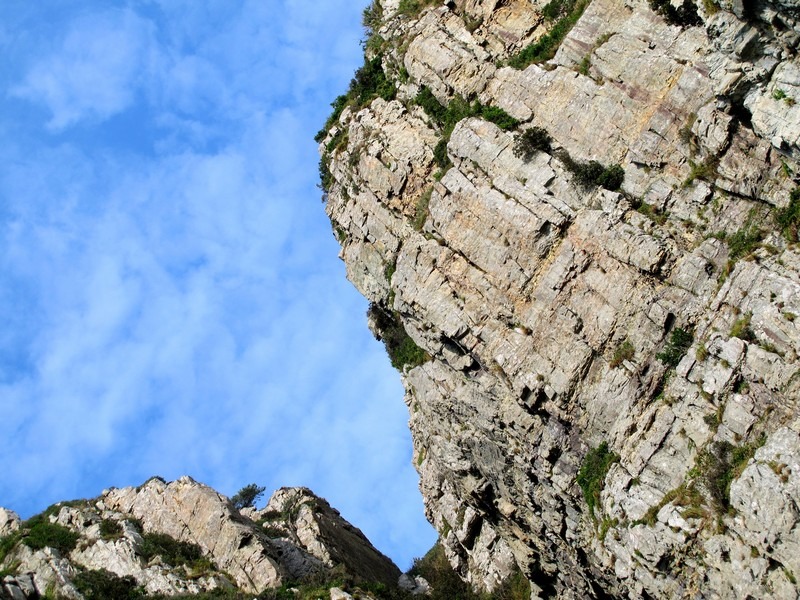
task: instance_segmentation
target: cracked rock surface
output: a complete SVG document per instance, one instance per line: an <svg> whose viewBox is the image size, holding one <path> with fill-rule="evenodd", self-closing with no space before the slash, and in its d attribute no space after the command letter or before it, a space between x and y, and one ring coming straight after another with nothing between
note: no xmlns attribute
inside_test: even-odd
<svg viewBox="0 0 800 600"><path fill-rule="evenodd" d="M380 53L385 73L397 81L397 98L345 108L319 147L332 176L325 200L350 280L370 301L395 318L430 360L403 370L415 458L428 518L437 527L451 563L475 588L493 590L518 565L533 583L534 597L725 598L798 597L800 529L797 492L800 376L800 245L776 225L775 215L788 206L800 172L800 76L798 8L795 3L697 3L700 26L671 25L643 0L592 0L551 60L519 70L506 65L508 58L552 27L538 2L461 0L433 5L416 16L397 13L398 3L384 0ZM527 128L541 127L552 137L551 148L525 160L515 152L516 135L476 115L460 120L448 136L414 99L424 85L444 107L457 95L501 108ZM581 185L569 165L592 160L621 167L626 175L619 191ZM594 475L581 468L605 452L611 464ZM596 485L591 508L578 481L581 472ZM447 167L436 156L437 146L446 143Z"/></svg>

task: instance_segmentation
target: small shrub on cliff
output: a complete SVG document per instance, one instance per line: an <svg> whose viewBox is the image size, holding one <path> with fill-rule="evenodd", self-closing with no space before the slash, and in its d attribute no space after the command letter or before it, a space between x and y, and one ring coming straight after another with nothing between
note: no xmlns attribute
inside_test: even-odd
<svg viewBox="0 0 800 600"><path fill-rule="evenodd" d="M493 123L503 130L506 131L514 129L519 125L519 121L510 115L503 109L495 106L484 106L477 102L477 112L480 117L485 120Z"/></svg>
<svg viewBox="0 0 800 600"><path fill-rule="evenodd" d="M131 576L120 577L104 569L83 571L74 577L73 583L86 600L131 600L145 597L144 592L139 586L135 578Z"/></svg>
<svg viewBox="0 0 800 600"><path fill-rule="evenodd" d="M671 368L676 367L686 353L693 342L693 333L680 328L675 328L672 332L669 340L665 346L664 350L656 355L659 360Z"/></svg>
<svg viewBox="0 0 800 600"><path fill-rule="evenodd" d="M106 540L112 540L121 537L123 533L122 525L117 521L110 519L103 519L100 524L100 533L102 538Z"/></svg>
<svg viewBox="0 0 800 600"><path fill-rule="evenodd" d="M683 2L679 7L675 8L669 0L649 0L649 4L651 9L663 17L669 24L684 27L704 25L702 19L698 13L697 6L690 0L683 0Z"/></svg>
<svg viewBox="0 0 800 600"><path fill-rule="evenodd" d="M566 150L560 150L557 155L564 165L567 170L571 172L580 186L587 189L600 186L611 191L617 191L621 186L624 180L624 171L620 165L613 165L606 167L597 161L593 160L585 162L574 160Z"/></svg>
<svg viewBox="0 0 800 600"><path fill-rule="evenodd" d="M383 10L382 6L378 0L373 0L370 5L364 8L362 15L362 24L365 30L366 35L369 39L380 27L383 20Z"/></svg>
<svg viewBox="0 0 800 600"><path fill-rule="evenodd" d="M446 107L440 103L428 87L422 86L415 99L415 103L422 108L443 131L443 135L448 139L456 124L465 118L476 116L493 123L504 130L510 130L515 128L519 125L519 121L511 116L504 110L498 107L489 105L483 105L477 100L471 103L457 95L452 98Z"/></svg>
<svg viewBox="0 0 800 600"><path fill-rule="evenodd" d="M201 548L196 544L180 541L167 534L151 532L142 534L143 542L140 549L140 555L145 561L149 561L156 556L160 556L165 563L174 567L185 565L190 567L194 570L206 570L211 566L208 560L203 555Z"/></svg>
<svg viewBox="0 0 800 600"><path fill-rule="evenodd" d="M598 447L589 451L585 457L577 476L577 482L581 488L593 519L595 515L595 507L600 501L600 494L604 485L605 478L612 464L619 460L619 455L609 450L607 442L602 442Z"/></svg>
<svg viewBox="0 0 800 600"><path fill-rule="evenodd" d="M384 344L393 366L401 372L407 366L413 367L421 365L430 358L426 352L415 343L405 330L398 315L374 303L368 309L368 315L373 321L380 334L379 338Z"/></svg>
<svg viewBox="0 0 800 600"><path fill-rule="evenodd" d="M409 573L413 576L422 576L431 584L430 600L451 600L455 599L468 600L478 600L479 597L471 589L456 573L447 559L443 546L438 541L423 557L414 559L413 565Z"/></svg>
<svg viewBox="0 0 800 600"><path fill-rule="evenodd" d="M757 449L765 443L766 438L762 436L754 442L736 446L726 441L714 442L708 446L698 458L698 466L702 483L711 498L713 506L720 512L726 512L730 510L730 489L732 482L738 479Z"/></svg>
<svg viewBox="0 0 800 600"><path fill-rule="evenodd" d="M515 137L514 154L518 157L525 161L529 161L539 152L550 152L552 139L548 132L543 127L532 127L521 132Z"/></svg>
<svg viewBox="0 0 800 600"><path fill-rule="evenodd" d="M50 523L46 516L41 515L26 522L26 526L30 528L27 534L23 539L23 543L34 550L38 550L47 547L56 549L63 555L69 554L76 546L79 538L78 534L63 526L55 523Z"/></svg>
<svg viewBox="0 0 800 600"><path fill-rule="evenodd" d="M0 563L2 563L11 551L16 547L22 536L22 532L18 531L5 536L0 537Z"/></svg>

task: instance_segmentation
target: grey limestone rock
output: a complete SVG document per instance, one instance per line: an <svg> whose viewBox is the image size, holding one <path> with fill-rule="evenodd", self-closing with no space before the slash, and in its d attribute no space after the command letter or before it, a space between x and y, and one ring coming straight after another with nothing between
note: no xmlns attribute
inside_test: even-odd
<svg viewBox="0 0 800 600"><path fill-rule="evenodd" d="M777 3L696 3L701 26L670 25L643 0L592 0L551 60L519 70L506 65L507 58L552 27L538 2L456 1L425 9L419 17L393 16L397 3L386 2L384 65L389 74L403 75L397 99L348 108L320 148L334 176L325 205L342 246L348 277L367 298L392 313L431 360L403 371L417 469L428 518L439 529L448 559L460 575L479 589L492 590L518 566L534 584L534 597L731 598L797 595L795 548L800 541L792 482L800 451L796 444L797 403L800 392L800 256L797 243L782 236L773 219L798 185L798 15L795 7ZM552 137L551 148L524 161L515 151L516 134L474 115L457 123L448 138L412 99L423 84L445 105L456 95L472 95L522 121L519 128L541 127ZM613 191L581 184L573 165L591 160L623 168L623 187ZM591 510L577 481L588 456L606 442L612 465L600 474ZM327 145L340 128L348 132L347 143L329 151ZM743 251L738 242L758 228L760 238ZM442 148L451 166L442 169ZM683 347L679 332L691 332Z"/></svg>

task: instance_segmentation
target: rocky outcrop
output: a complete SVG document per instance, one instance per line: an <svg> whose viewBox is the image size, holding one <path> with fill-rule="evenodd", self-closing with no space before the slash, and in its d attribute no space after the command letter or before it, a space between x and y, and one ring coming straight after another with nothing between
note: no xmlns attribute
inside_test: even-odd
<svg viewBox="0 0 800 600"><path fill-rule="evenodd" d="M361 531L342 518L339 512L306 488L281 488L274 493L264 510L252 512L252 518L264 523L264 527L286 539L315 558L328 568L340 565L349 573L366 581L383 583L388 586L396 586L401 574L393 562L373 547Z"/></svg>
<svg viewBox="0 0 800 600"><path fill-rule="evenodd" d="M148 594L195 594L221 588L258 594L264 590L313 577L324 580L326 573L335 568L365 581L396 584L400 573L394 563L375 549L361 532L343 519L328 503L305 488L284 488L276 492L265 511L237 510L226 497L186 476L170 483L156 477L137 488L107 489L98 499L55 505L42 515L20 525L19 518L9 511L0 511L6 523L0 568L11 573L0 586L0 598L22 599L43 597L47 590L67 598L83 599L77 579L84 572L104 571L120 578L129 577Z"/></svg>
<svg viewBox="0 0 800 600"><path fill-rule="evenodd" d="M438 528L452 565L477 588L492 589L518 565L540 593L571 597L797 597L799 515L796 494L800 383L800 252L795 225L784 225L796 205L799 168L798 10L793 4L704 2L680 24L668 23L658 2L592 0L551 59L519 69L508 65L518 51L554 28L553 3L460 0L415 12L387 0L367 48L398 89L362 104L354 96L321 138L327 205L350 281L373 303L370 325L389 342L401 327L429 360L410 360L403 373L417 465L428 518ZM504 130L479 110L465 111L450 132L419 92L427 88L444 110L462 97L502 109L520 122L519 130L542 128L552 140L528 157L518 149L520 133ZM624 170L622 189L604 189L582 177L589 160Z"/></svg>

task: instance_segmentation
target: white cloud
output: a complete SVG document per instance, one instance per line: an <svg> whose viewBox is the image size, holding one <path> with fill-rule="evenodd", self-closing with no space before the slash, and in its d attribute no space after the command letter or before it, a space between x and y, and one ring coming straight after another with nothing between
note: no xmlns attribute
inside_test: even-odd
<svg viewBox="0 0 800 600"><path fill-rule="evenodd" d="M171 479L186 473L231 494L251 480L267 486L306 485L325 497L401 564L425 551L434 537L422 518L399 379L365 326L366 303L346 280L316 186L316 159L313 135L360 59L358 48L340 40L358 38L358 8L343 0L308 7L306 3L165 2L166 21L128 11L85 13L69 24L46 59L34 59L17 93L52 110L51 128L63 129L58 147L48 137L32 138L24 148L15 138L4 139L0 194L5 200L0 217L0 307L13 334L0 340L0 361L9 353L25 358L0 385L4 429L15 441L0 448L0 502L25 512L59 499L96 494L106 485L136 485L155 473ZM135 153L70 135L70 125L81 124L94 133L102 131L102 120L129 108L158 124L151 153ZM108 88L101 93L84 88L88 81ZM98 56L114 41L113 57ZM70 64L86 67L65 75Z"/></svg>
<svg viewBox="0 0 800 600"><path fill-rule="evenodd" d="M45 106L52 116L47 126L53 130L60 130L85 120L102 121L128 108L134 101L142 69L147 60L152 41L152 26L130 10L111 10L101 13L94 13L75 19L63 37L49 55L39 58L30 67L21 83L12 88L11 95Z"/></svg>

